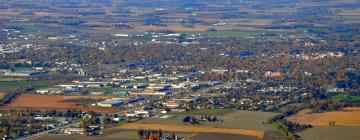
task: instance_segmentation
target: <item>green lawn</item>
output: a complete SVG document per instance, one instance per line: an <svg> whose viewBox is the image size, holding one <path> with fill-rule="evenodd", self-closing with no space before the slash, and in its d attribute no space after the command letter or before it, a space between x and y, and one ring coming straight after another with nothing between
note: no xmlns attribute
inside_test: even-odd
<svg viewBox="0 0 360 140"><path fill-rule="evenodd" d="M332 97L332 99L338 100L342 100L354 102L360 102L360 96L351 96L343 94L339 94Z"/></svg>

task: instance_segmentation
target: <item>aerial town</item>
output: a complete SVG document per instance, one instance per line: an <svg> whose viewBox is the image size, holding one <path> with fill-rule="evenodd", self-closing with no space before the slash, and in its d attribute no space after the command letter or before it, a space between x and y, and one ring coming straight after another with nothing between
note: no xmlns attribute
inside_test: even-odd
<svg viewBox="0 0 360 140"><path fill-rule="evenodd" d="M0 0L0 137L5 140L10 139L30 140L67 139L110 140L114 139L127 140L137 139L142 140L232 140L237 139L254 140L360 140L360 81L360 2L356 0L329 0L325 3L321 0L304 1L278 0L255 1L241 0L174 0L132 0L71 0L67 1L49 0Z"/></svg>

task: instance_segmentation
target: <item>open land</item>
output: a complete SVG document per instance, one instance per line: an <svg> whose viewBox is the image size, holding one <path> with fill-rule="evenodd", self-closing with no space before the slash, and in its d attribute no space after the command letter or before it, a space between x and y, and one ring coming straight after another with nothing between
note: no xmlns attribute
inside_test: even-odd
<svg viewBox="0 0 360 140"><path fill-rule="evenodd" d="M142 124L130 123L132 124L128 124L122 125L116 128L124 129L135 130L136 130L140 128L147 129L161 129L165 131L180 132L191 132L196 133L203 132L216 133L233 134L246 135L255 136L259 138L263 138L265 131L255 130L234 129L220 128L206 127L202 127L186 125L173 125L153 124Z"/></svg>
<svg viewBox="0 0 360 140"><path fill-rule="evenodd" d="M135 137L126 132L136 131L140 128L145 129L161 129L166 132L188 133L187 138L192 139L207 139L209 135L216 135L218 134L229 140L236 138L253 139L264 138L266 132L275 131L271 126L263 123L270 117L276 115L276 113L257 112L245 111L240 111L225 109L204 109L195 111L176 113L171 113L172 117L164 119L156 118L148 118L131 123L127 124L121 125L115 128L111 128L105 131L104 137L109 138L114 138L125 135L130 136L124 138L133 138ZM214 122L207 122L201 121L200 124L192 125L183 123L182 119L188 115L193 116L199 118L205 114L215 116L222 121Z"/></svg>
<svg viewBox="0 0 360 140"><path fill-rule="evenodd" d="M191 111L189 112L179 113L179 115L175 115L171 117L166 119L154 118L150 118L139 121L135 123L142 124L162 124L181 125L182 123L183 118L188 115L198 117L196 118L201 118L201 115L206 115L204 114L212 115L216 115L218 119L222 120L222 122L200 122L202 123L196 126L227 128L235 128L255 130L272 130L272 126L263 124L263 122L266 122L268 118L269 118L276 115L276 113L259 112L245 111L223 110L210 109L208 110Z"/></svg>
<svg viewBox="0 0 360 140"><path fill-rule="evenodd" d="M39 80L35 81L12 81L4 82L0 82L0 92L6 92L13 91L21 87L45 87L49 86L54 85L58 82L57 81L51 80Z"/></svg>
<svg viewBox="0 0 360 140"><path fill-rule="evenodd" d="M321 113L311 113L311 110L306 109L301 111L295 115L291 116L287 118L288 120L302 124L310 124L315 127L304 130L298 133L303 139L308 140L319 140L317 139L336 140L342 139L351 140L355 140L359 138L360 124L360 107L347 107L340 110ZM329 124L330 121L335 121L335 126L330 127Z"/></svg>
<svg viewBox="0 0 360 140"><path fill-rule="evenodd" d="M46 95L36 95L26 94L22 94L17 97L11 103L4 106L3 109L34 109L55 110L76 110L87 111L108 112L115 112L118 110L114 108L89 107L79 106L75 103L71 102L63 102L69 99L78 99L83 98L85 99L89 98L94 99L104 99L104 100L109 98L109 96L70 96L52 95L48 96Z"/></svg>
<svg viewBox="0 0 360 140"><path fill-rule="evenodd" d="M308 110L305 110L301 111L295 115L288 118L288 120L302 124L310 124L314 126L329 126L329 122L331 121L335 121L336 125L343 126L360 126L360 107L348 107L337 111L333 111L321 113L309 113L312 111Z"/></svg>
<svg viewBox="0 0 360 140"><path fill-rule="evenodd" d="M360 136L360 127L358 126L337 126L335 127L315 127L308 129L307 129L302 132L298 133L304 140L358 140Z"/></svg>

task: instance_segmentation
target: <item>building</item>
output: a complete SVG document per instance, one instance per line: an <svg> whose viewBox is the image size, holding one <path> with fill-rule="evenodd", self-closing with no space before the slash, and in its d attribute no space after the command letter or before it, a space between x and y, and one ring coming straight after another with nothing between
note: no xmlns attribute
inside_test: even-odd
<svg viewBox="0 0 360 140"><path fill-rule="evenodd" d="M70 94L79 93L80 91L80 89L76 87L68 87L62 88L64 87L61 87L57 88L48 88L40 89L36 90L36 93L41 94Z"/></svg>
<svg viewBox="0 0 360 140"><path fill-rule="evenodd" d="M171 94L171 92L169 91L145 91L141 92L133 92L129 94L134 95L142 95L157 96L163 96Z"/></svg>
<svg viewBox="0 0 360 140"><path fill-rule="evenodd" d="M108 99L102 102L97 103L98 106L103 107L111 107L120 106L124 104L123 99L119 98L111 98L113 99Z"/></svg>
<svg viewBox="0 0 360 140"><path fill-rule="evenodd" d="M0 73L6 73L11 72L11 70L1 69L0 68Z"/></svg>
<svg viewBox="0 0 360 140"><path fill-rule="evenodd" d="M267 77L274 78L283 76L282 75L282 73L280 72L276 72L269 71L265 72L264 76Z"/></svg>
<svg viewBox="0 0 360 140"><path fill-rule="evenodd" d="M227 69L212 69L211 71L212 73L221 74L225 74L223 73L227 72L229 71Z"/></svg>
<svg viewBox="0 0 360 140"><path fill-rule="evenodd" d="M67 128L64 130L64 134L73 135L84 135L85 133L84 132L84 128Z"/></svg>
<svg viewBox="0 0 360 140"><path fill-rule="evenodd" d="M163 104L166 106L170 108L178 108L180 106L180 102L179 101L171 100Z"/></svg>
<svg viewBox="0 0 360 140"><path fill-rule="evenodd" d="M10 71L4 73L5 76L12 76L27 77L37 75L47 73L46 71L27 71L11 72L12 71L8 72Z"/></svg>

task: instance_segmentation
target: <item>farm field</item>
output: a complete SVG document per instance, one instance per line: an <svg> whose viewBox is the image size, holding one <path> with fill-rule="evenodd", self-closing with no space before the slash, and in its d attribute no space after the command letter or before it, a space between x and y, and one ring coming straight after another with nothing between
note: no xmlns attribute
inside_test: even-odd
<svg viewBox="0 0 360 140"><path fill-rule="evenodd" d="M218 139L225 140L258 140L258 138L253 136L241 135L233 135L217 133L196 133L196 134L190 137L189 136L189 140L220 140Z"/></svg>
<svg viewBox="0 0 360 140"><path fill-rule="evenodd" d="M60 110L62 111L71 109L85 111L106 112L114 112L119 111L115 108L108 108L94 107L90 107L80 106L73 102L63 102L70 99L78 99L82 98L87 99L89 98L94 99L106 99L111 97L107 96L71 96L51 95L53 96L42 95L22 94L17 97L9 104L5 105L2 109L34 109L55 110Z"/></svg>
<svg viewBox="0 0 360 140"><path fill-rule="evenodd" d="M130 139L110 138L98 137L82 136L56 136L52 135L54 136L46 136L38 137L30 139L31 140L132 140L134 139Z"/></svg>
<svg viewBox="0 0 360 140"><path fill-rule="evenodd" d="M50 140L48 139L55 140L65 140L69 139L74 140L85 140L83 139L92 140L134 140L137 136L137 132L135 131L122 131L115 134L106 136L89 137L83 136L44 136L36 138L30 139L33 140ZM188 133L184 133L179 135L184 136L190 140L217 140L221 137L221 140L237 140L241 139L248 140L259 140L257 137L244 135L225 134L215 133L196 133L192 134Z"/></svg>
<svg viewBox="0 0 360 140"><path fill-rule="evenodd" d="M275 32L275 31L256 30L243 30L235 29L233 30L226 30L208 31L193 31L183 32L186 34L198 34L210 36L222 36L239 37L245 37L258 35L262 34L271 33L282 33L278 31Z"/></svg>
<svg viewBox="0 0 360 140"><path fill-rule="evenodd" d="M177 113L169 113L173 116L167 119L155 118L149 118L137 121L133 123L121 125L115 128L111 128L106 130L103 137L108 138L134 138L134 135L139 128L146 129L161 129L165 132L175 132L179 134L184 134L185 138L193 140L198 139L209 139L208 135L215 136L210 139L216 139L220 137L214 137L221 135L224 140L230 140L242 138L251 140L254 139L271 139L278 136L277 131L268 124L263 124L268 118L277 114L275 113L260 112L244 111L235 110L219 109L205 109L199 110ZM201 121L200 124L195 125L185 124L183 122L183 118L188 115L197 117L198 119L205 114L214 116L223 121L213 122L205 122Z"/></svg>
<svg viewBox="0 0 360 140"><path fill-rule="evenodd" d="M152 118L141 120L135 123L144 124L174 124L179 125L183 124L183 120L184 116L188 115L197 117L199 119L202 117L200 116L206 114L215 115L220 120L222 120L222 122L200 122L202 123L196 126L207 127L230 128L248 129L253 130L272 130L274 129L270 126L272 125L263 124L263 122L266 122L268 118L272 117L273 116L277 114L275 113L261 112L245 111L223 110L198 110L200 111L189 112L185 112L175 115L170 118L165 119L157 118Z"/></svg>
<svg viewBox="0 0 360 140"><path fill-rule="evenodd" d="M195 126L187 125L175 125L155 124L145 124L129 123L131 124L126 124L118 126L117 128L123 129L126 130L136 130L140 128L145 129L149 129L160 128L164 131L179 132L185 132L198 133L202 132L209 133L214 133L233 134L244 135L255 136L259 138L263 138L265 132L264 131L256 130L235 129L224 128L204 127Z"/></svg>
<svg viewBox="0 0 360 140"><path fill-rule="evenodd" d="M308 129L296 134L300 135L303 140L358 140L360 136L360 126L337 126L333 127L315 127Z"/></svg>
<svg viewBox="0 0 360 140"><path fill-rule="evenodd" d="M55 85L57 82L58 81L48 80L38 80L36 81L18 81L4 82L0 82L0 92L6 92L13 91L21 87L32 87L36 86L41 87L46 87L51 85Z"/></svg>
<svg viewBox="0 0 360 140"><path fill-rule="evenodd" d="M202 115L206 114L211 115L224 115L235 112L237 110L225 109L202 109L200 110L196 110L185 112L171 113L169 114L176 115Z"/></svg>
<svg viewBox="0 0 360 140"><path fill-rule="evenodd" d="M331 121L335 121L337 127L338 126L360 126L360 107L347 107L341 110L328 112L320 113L310 113L311 110L303 110L296 114L287 118L288 120L302 124L310 124L314 126L329 126L329 122Z"/></svg>

